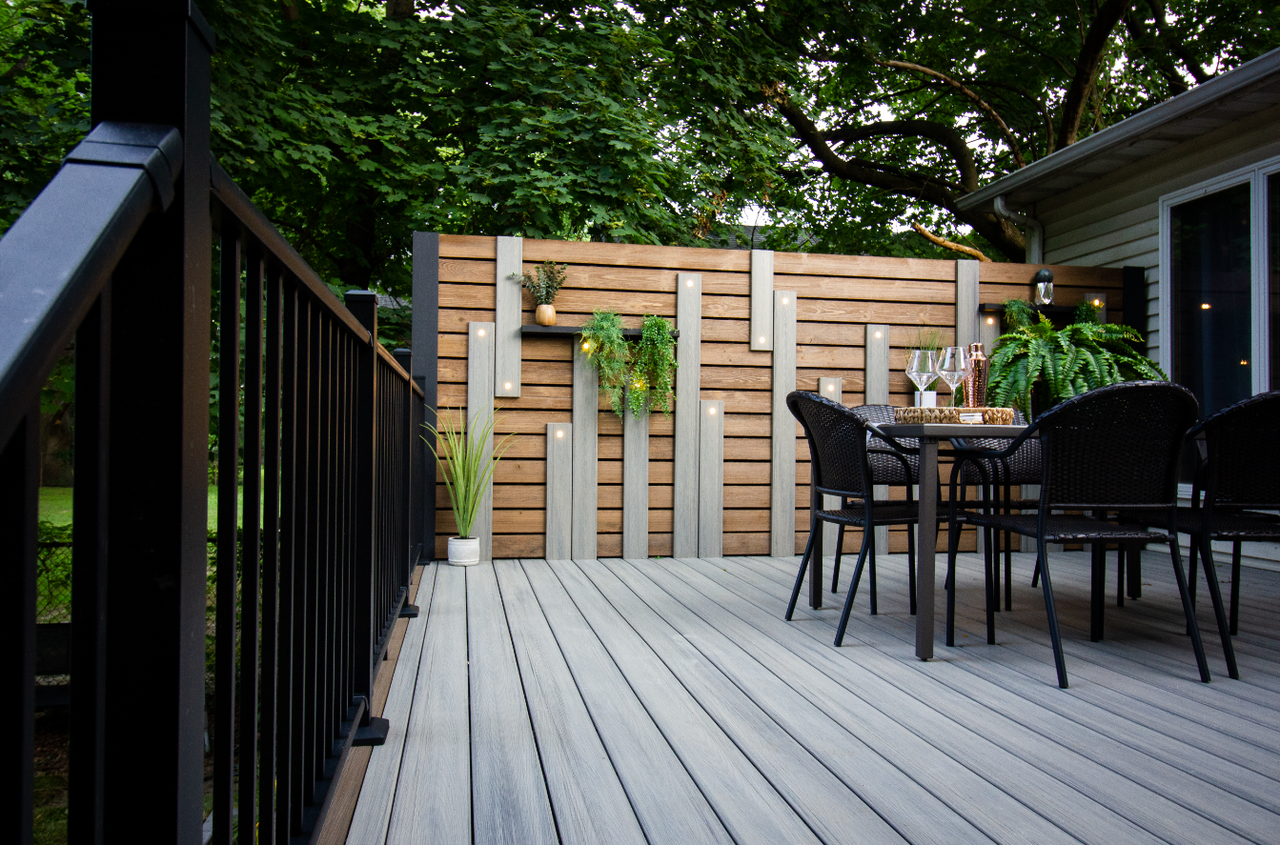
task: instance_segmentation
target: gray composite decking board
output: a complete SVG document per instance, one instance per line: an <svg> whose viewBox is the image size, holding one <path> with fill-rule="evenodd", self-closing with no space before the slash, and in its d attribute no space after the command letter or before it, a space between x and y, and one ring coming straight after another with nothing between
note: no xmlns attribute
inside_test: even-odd
<svg viewBox="0 0 1280 845"><path fill-rule="evenodd" d="M650 845L731 844L732 839L667 741L634 694L618 667L549 566L543 561L529 561L523 566L535 594L604 745Z"/></svg>
<svg viewBox="0 0 1280 845"><path fill-rule="evenodd" d="M482 427L488 419L494 408L494 324L490 322L469 322L468 327L467 409L467 436L478 425ZM471 533L480 540L479 556L482 561L492 559L492 542L493 490L491 485L484 490L477 508ZM483 454L485 462L493 455L493 437L491 433L484 441Z"/></svg>
<svg viewBox="0 0 1280 845"><path fill-rule="evenodd" d="M1224 711L1221 707L1195 699L1184 689L1174 694L1151 683L1152 674L1145 666L1127 661L1088 660L1087 648L1068 647L1065 640L1064 645L1073 660L1069 667L1073 677L1089 681L1084 684L1074 684L1069 691L1070 695L1087 698L1122 715L1145 708L1153 724L1176 719L1201 731L1182 731L1182 736L1208 750L1230 753L1235 760L1250 746L1256 749L1255 762L1265 772L1274 772L1280 750L1280 734L1253 721ZM1040 666L1052 660L1045 625L1026 624L1006 616L997 618L997 646L985 646L985 633L978 636L975 646L1000 649L1010 655L1004 660L1026 655L1035 661L1026 671L1034 677ZM975 632L984 631L985 622L980 612L957 608L958 620L972 622ZM1161 669L1153 680L1163 681L1165 674ZM1203 688L1196 685L1190 691L1197 693ZM1073 651L1083 658L1076 661Z"/></svg>
<svg viewBox="0 0 1280 845"><path fill-rule="evenodd" d="M837 718L860 719L874 729L868 744L884 743L884 736L905 732L932 754L946 756L922 766L916 751L898 763L916 779L940 778L930 786L935 794L951 796L948 803L999 842L1050 841L1067 834L1085 842L1154 842L1160 840L1115 811L1107 800L1103 802L1064 785L1029 761L1006 752L995 743L988 726L977 732L957 724L949 717L951 698L939 702L934 695L920 701L898 688L894 682L900 670L886 671L899 664L916 663L908 649L901 658L881 659L875 669L861 665L849 649L835 650L824 626L815 641L805 626L784 622L757 602L772 604L774 598L745 581L728 578L720 581L692 574L686 578L691 587L705 594L729 618L724 629L737 626L740 638L753 641L758 654L769 655L772 641L785 644L793 660L804 661L798 670L783 658L770 658L775 673L797 672L795 688ZM866 706L845 715L840 712L851 695L863 699ZM900 738L880 749L886 756L902 754ZM708 577L714 574L703 562L689 561L691 569ZM829 680L845 690L832 695L821 695ZM743 630L733 619L740 619L753 630ZM1026 830L1040 828L1029 838ZM712 608L703 609L710 615L718 612ZM951 769L939 778L939 770Z"/></svg>
<svg viewBox="0 0 1280 845"><path fill-rule="evenodd" d="M980 340L979 324L981 315L978 310L980 296L979 289L979 260L960 259L956 261L955 274L956 283L955 294L955 324L956 344L965 347Z"/></svg>
<svg viewBox="0 0 1280 845"><path fill-rule="evenodd" d="M519 397L521 393L521 363L522 337L520 328L522 317L522 280L510 276L522 274L523 238L499 235L496 239L495 266L495 338L494 395L501 397Z"/></svg>
<svg viewBox="0 0 1280 845"><path fill-rule="evenodd" d="M642 568L632 563L609 561L606 565L668 622L674 624L680 635L716 665L741 691L749 690L751 698L838 777L909 842L988 842L989 838L890 761L862 741L857 734L861 721L857 718L840 719L827 714L753 656L735 638L711 625L670 591L671 576L668 567L658 564ZM669 601L654 601L653 593L661 589ZM928 750L916 761L927 766Z"/></svg>
<svg viewBox="0 0 1280 845"><path fill-rule="evenodd" d="M389 845L417 845L427 830L440 842L472 842L472 814L465 569L438 564L421 659L387 837Z"/></svg>
<svg viewBox="0 0 1280 845"><path fill-rule="evenodd" d="M549 565L560 579L602 643L607 648L633 690L718 815L737 845L818 842L814 832L792 811L775 789L718 727L625 620L621 618L575 564L550 561Z"/></svg>
<svg viewBox="0 0 1280 845"><path fill-rule="evenodd" d="M879 626L851 626L848 634L874 647L836 650L852 662L864 665L911 698L912 702L948 713L953 730L985 731L991 741L1003 751L1005 760L1021 760L1035 767L1054 781L1111 808L1165 842L1238 842L1251 841L1183 807L1177 800L1124 777L1063 744L1016 721L998 709L991 709L967 697L940 693L937 675L958 677L959 668L940 660L927 664L906 660L914 672L893 672L891 666L904 658L910 642L880 632ZM797 626L797 630L820 641L827 641L836 619L832 612L819 615L819 625ZM780 597L789 593L774 569L753 582L763 590ZM998 779L1008 778L1006 773L989 769L988 776ZM891 647L889 652L880 650L887 637ZM934 737L935 742L947 742L949 737Z"/></svg>
<svg viewBox="0 0 1280 845"><path fill-rule="evenodd" d="M775 348L773 311L774 305L773 291L774 281L774 255L772 251L752 249L751 256L749 278L749 322L750 328L749 349L753 351L769 351Z"/></svg>
<svg viewBox="0 0 1280 845"><path fill-rule="evenodd" d="M998 710L1017 716L1028 710L1017 702L1021 699L1074 721L1074 725L1057 723L1042 716L1036 722L1036 728L1056 736L1073 736L1082 751L1140 783L1159 778L1158 788L1179 801L1243 835L1263 842L1280 824L1280 782L1235 764L1232 754L1219 749L1201 750L1184 741L1203 734L1203 726L1186 723L1180 737L1161 732L1159 714L1151 724L1096 708L1020 672L1003 671L995 660L971 659L954 664L990 682L980 688L943 679L947 683ZM1160 763L1124 755L1117 766L1114 746L1090 735L1095 731L1105 731L1110 739ZM1277 761L1273 753L1263 775L1274 775ZM1200 781L1215 785L1207 788Z"/></svg>
<svg viewBox="0 0 1280 845"><path fill-rule="evenodd" d="M467 574L467 622L471 713L472 811L475 843L509 843L513 845L556 844L558 837L511 638L495 574L498 563L471 567Z"/></svg>
<svg viewBox="0 0 1280 845"><path fill-rule="evenodd" d="M649 436L650 420L647 414L637 417L624 407L623 420L623 482L622 555L643 557L649 555L649 489L650 451Z"/></svg>
<svg viewBox="0 0 1280 845"><path fill-rule="evenodd" d="M541 610L522 566L542 564L539 560L530 564L502 561L494 565L507 616L560 841L566 845L596 845L603 842L644 845L645 836L546 619Z"/></svg>
<svg viewBox="0 0 1280 845"><path fill-rule="evenodd" d="M354 845L380 845L385 842L398 784L421 662L422 650L429 619L435 577L440 567L428 565L423 570L415 600L420 609L418 618L409 620L401 650L394 667L384 667L383 671L395 669L382 714L389 722L389 731L385 743L372 749L346 840Z"/></svg>
<svg viewBox="0 0 1280 845"><path fill-rule="evenodd" d="M633 590L633 580L619 577L637 562L614 559L581 570L594 584L722 730L737 745L794 810L825 843L901 843L906 841L827 766L775 721L758 702L763 690L754 687L750 696L737 686L710 660ZM847 743L848 735L837 738Z"/></svg>
<svg viewBox="0 0 1280 845"><path fill-rule="evenodd" d="M572 555L572 525L574 502L572 493L573 455L572 424L560 423L546 423L545 543L544 556L548 559L569 559Z"/></svg>
<svg viewBox="0 0 1280 845"><path fill-rule="evenodd" d="M1030 695L1022 695L965 670L961 664L945 664L929 674L975 703L1020 724L1031 732L1057 737L1071 736L1073 751L1131 782L1149 789L1235 833L1254 841L1262 841L1269 831L1280 829L1280 816L1248 797L1239 797L1235 788L1249 773L1236 769L1233 776L1208 755L1198 758L1216 769L1219 777L1211 780L1203 771L1189 773L1191 749L1183 747L1181 754L1172 752L1164 759L1124 744L1110 742L1083 718L1074 722L1038 703ZM855 633L870 645L881 646L885 641L909 643L890 628L882 626L865 626ZM1141 726L1130 723L1126 727L1130 733ZM1161 741L1173 746L1173 742L1162 736Z"/></svg>
<svg viewBox="0 0 1280 845"><path fill-rule="evenodd" d="M673 436L673 511L677 516L673 521L673 554L684 556L697 554L698 472L699 435L701 414L699 399L701 371L701 307L702 275L681 273L677 277L677 329L681 336L676 348L677 362L675 394L675 418Z"/></svg>
<svg viewBox="0 0 1280 845"><path fill-rule="evenodd" d="M843 377L818 377L818 392L820 396L844 405L843 382ZM840 528L837 524L825 521L822 525L824 557L829 557L833 562L837 549L836 543ZM840 504L839 497L823 495L823 508L828 510L837 509ZM678 553L672 557L682 557ZM875 495L880 496L878 488ZM887 546L878 546L878 548L887 548Z"/></svg>
<svg viewBox="0 0 1280 845"><path fill-rule="evenodd" d="M785 403L787 395L796 389L797 349L796 339L797 323L797 305L794 291L774 291L772 303L773 317L773 336L771 374L770 548L774 553L789 554L795 552L796 460L796 420Z"/></svg>
<svg viewBox="0 0 1280 845"><path fill-rule="evenodd" d="M595 559L597 555L598 453L598 376L576 339L573 348L572 420L573 432L573 470L572 487L576 492L572 518L572 557L582 559Z"/></svg>
<svg viewBox="0 0 1280 845"><path fill-rule="evenodd" d="M723 550L724 500L724 402L720 400L701 400L699 423L697 531L698 552L699 556L722 556ZM674 521L680 523L682 514L676 509Z"/></svg>
<svg viewBox="0 0 1280 845"><path fill-rule="evenodd" d="M1063 646L1068 659L1068 671L1074 678L1082 670L1103 673L1109 685L1141 700L1174 711L1226 733L1248 739L1251 725L1263 721L1269 733L1277 728L1277 714L1240 699L1247 693L1243 685L1224 691L1225 670L1217 674L1218 682L1206 685L1199 682L1189 643L1181 635L1172 640L1173 648L1165 657L1140 649L1119 647L1115 642L1090 643L1088 637L1087 610L1081 610L1078 625L1064 631ZM1040 588L1024 594L1023 602L1035 602L1030 624L1006 613L997 614L996 630L998 640L1003 629L1010 625L1046 649L1035 651L1052 673L1052 659ZM1029 554L1019 553L1028 573L1035 558ZM971 578L981 579L980 563L975 558ZM1062 614L1061 589L1055 589L1055 596L1059 598L1060 622L1068 621ZM1144 602L1152 602L1152 594L1144 589ZM1015 595L1015 608L1025 607ZM1187 684L1186 679L1195 679L1197 683ZM985 643L985 633L978 642ZM1193 702L1204 707L1191 707Z"/></svg>
<svg viewBox="0 0 1280 845"><path fill-rule="evenodd" d="M540 606L646 836L650 845L699 845L731 845L732 838L636 696L606 649L545 561L530 561L523 566Z"/></svg>
<svg viewBox="0 0 1280 845"><path fill-rule="evenodd" d="M1200 752L1184 741L1202 735L1203 727L1188 722L1181 737L1170 737L1144 723L1106 713L1104 717L1114 719L1114 738L1122 744L1137 746L1137 734L1146 741L1146 755L1165 762L1142 761L1135 770L1129 761L1109 765L1121 772L1128 767L1130 780L1146 783L1147 775L1160 776L1161 788L1174 798L1219 821L1248 837L1264 837L1280 823L1274 811L1280 804L1280 785L1212 752ZM1022 672L1008 672L1009 661L987 661L981 657L956 661L954 665L980 676L987 667L996 667L984 675L992 684L981 686L955 684L954 677L939 673L942 680L963 689L973 698L986 701L991 708L1018 716L1031 710L1007 699L1017 689L1019 698L1042 707L1070 711L1074 699L1055 688L1048 688ZM1106 762L1113 746L1087 738L1102 718L1100 709L1092 709L1087 716L1068 716L1084 727L1070 727L1041 716L1032 727L1051 735L1079 737L1080 748L1089 749L1100 762ZM1197 780L1212 781L1231 795L1211 795ZM886 625L877 628L909 645L911 640ZM1180 772L1194 761L1200 763L1191 781ZM1271 754L1269 774L1277 768L1275 754ZM1253 804L1269 809L1258 813ZM905 610L905 598L899 595L899 602ZM1236 794L1252 804L1233 799ZM981 647L987 654L995 647Z"/></svg>

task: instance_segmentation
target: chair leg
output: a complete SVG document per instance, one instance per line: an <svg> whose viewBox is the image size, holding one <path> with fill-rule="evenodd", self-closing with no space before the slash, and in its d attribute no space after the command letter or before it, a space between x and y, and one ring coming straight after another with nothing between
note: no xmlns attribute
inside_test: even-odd
<svg viewBox="0 0 1280 845"><path fill-rule="evenodd" d="M1232 587L1230 601L1230 634L1234 637L1238 632L1239 592L1239 585L1241 570L1241 558L1242 546L1241 541L1234 541L1233 546L1232 573Z"/></svg>
<svg viewBox="0 0 1280 845"><path fill-rule="evenodd" d="M1134 543L1128 555L1127 568L1128 598L1132 600L1137 600L1141 598L1141 554L1144 547L1142 543Z"/></svg>
<svg viewBox="0 0 1280 845"><path fill-rule="evenodd" d="M864 533L869 536L869 558L868 562L869 568L870 614L877 615L878 611L876 571L876 547L875 543L874 532L872 528L868 527L864 529Z"/></svg>
<svg viewBox="0 0 1280 845"><path fill-rule="evenodd" d="M1119 542L1117 552L1117 580L1116 593L1117 599L1116 603L1118 607L1124 607L1125 571L1126 565L1125 561L1126 551L1126 546L1124 542Z"/></svg>
<svg viewBox="0 0 1280 845"><path fill-rule="evenodd" d="M1197 561L1199 548L1193 537L1190 547L1189 554L1188 579L1188 586L1193 608L1195 607L1197 598ZM1206 555L1205 562L1206 568L1211 564L1211 558Z"/></svg>
<svg viewBox="0 0 1280 845"><path fill-rule="evenodd" d="M842 612L834 642L835 647L841 647L845 633L859 582L868 553L872 546L871 534L872 530L870 526L864 526L863 540L852 581Z"/></svg>
<svg viewBox="0 0 1280 845"><path fill-rule="evenodd" d="M1033 571L1033 577L1032 575L1031 585L1033 588L1038 585L1041 572L1041 560L1039 554L1038 554Z"/></svg>
<svg viewBox="0 0 1280 845"><path fill-rule="evenodd" d="M952 519L948 532L948 548L946 588L947 596L947 611L946 644L949 648L955 646L954 629L956 583L956 575L955 568L960 530Z"/></svg>
<svg viewBox="0 0 1280 845"><path fill-rule="evenodd" d="M995 619L994 615L999 609L999 568L1000 560L998 550L993 547L992 543L988 543L984 555L984 570L986 610L987 640L988 644L995 645ZM989 540L1000 532L988 529L987 536Z"/></svg>
<svg viewBox="0 0 1280 845"><path fill-rule="evenodd" d="M808 565L813 546L814 531L818 527L817 520L812 520L810 534L802 559L797 577L784 619L790 622L793 614Z"/></svg>
<svg viewBox="0 0 1280 845"><path fill-rule="evenodd" d="M1012 555L1011 551L1012 539L1012 532L1006 531L1004 535L1005 590L1005 611L1012 611Z"/></svg>
<svg viewBox="0 0 1280 845"><path fill-rule="evenodd" d="M1187 626L1192 642L1202 682L1209 683L1210 675L1196 618L1193 601L1187 583L1186 575L1183 570L1182 561L1176 533L1176 524L1171 517L1170 524L1170 540L1171 558L1187 622ZM1206 558L1206 567L1212 567L1211 558ZM1223 627L1225 631L1225 620L1222 620ZM1229 635L1225 639L1229 643Z"/></svg>
<svg viewBox="0 0 1280 845"><path fill-rule="evenodd" d="M1063 650L1048 566L1047 547L1043 538L1037 537L1038 558L1037 563L1037 573L1041 579L1059 687L1065 689L1069 686Z"/></svg>
<svg viewBox="0 0 1280 845"><path fill-rule="evenodd" d="M991 570L991 577L994 594L998 597L1001 591L1000 586L1001 579L999 567L999 553L995 539L999 532L987 526L984 530L984 555L989 569L994 566ZM996 610L1000 609L997 602Z"/></svg>
<svg viewBox="0 0 1280 845"><path fill-rule="evenodd" d="M1206 582L1214 609L1230 678L1239 679L1239 677L1229 625L1222 601L1220 587L1216 574L1216 568L1212 555L1209 538L1205 535L1203 542L1203 558ZM1235 561L1235 554L1233 554L1233 565Z"/></svg>
<svg viewBox="0 0 1280 845"><path fill-rule="evenodd" d="M1097 642L1103 639L1104 635L1105 575L1105 543L1096 541L1090 544L1091 560L1091 601L1090 638L1092 642Z"/></svg>
<svg viewBox="0 0 1280 845"><path fill-rule="evenodd" d="M836 593L842 554L845 526L841 523L838 527L831 585L831 592Z"/></svg>

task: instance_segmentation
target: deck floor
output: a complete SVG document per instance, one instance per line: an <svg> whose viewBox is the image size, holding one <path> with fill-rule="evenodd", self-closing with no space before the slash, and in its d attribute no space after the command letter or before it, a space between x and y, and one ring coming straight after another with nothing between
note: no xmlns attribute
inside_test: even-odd
<svg viewBox="0 0 1280 845"><path fill-rule="evenodd" d="M468 568L426 567L384 711L393 734L372 753L347 839L349 843L853 843L1280 843L1280 573L1246 570L1237 651L1242 680L1229 680L1202 581L1200 617L1214 682L1200 684L1166 554L1144 555L1144 598L1117 609L1110 585L1105 641L1088 642L1088 557L1074 552L1054 558L1054 578L1072 686L1057 689L1040 591L1029 586L1032 558L1015 555L1014 610L997 616L997 646L985 643L980 558L961 558L957 648L940 646L927 664L913 657L914 620L907 614L905 555L881 558L878 615L871 617L860 591L844 648L830 644L844 591L815 613L801 603L793 623L781 620L797 564L795 559L508 561Z"/></svg>

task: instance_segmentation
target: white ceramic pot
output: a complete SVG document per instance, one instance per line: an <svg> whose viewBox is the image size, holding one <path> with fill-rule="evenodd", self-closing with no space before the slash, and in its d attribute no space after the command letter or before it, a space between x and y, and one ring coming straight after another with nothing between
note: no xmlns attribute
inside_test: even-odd
<svg viewBox="0 0 1280 845"><path fill-rule="evenodd" d="M448 542L448 563L457 566L468 566L476 564L479 560L480 546L478 537L449 537Z"/></svg>
<svg viewBox="0 0 1280 845"><path fill-rule="evenodd" d="M917 391L915 394L915 403L916 407L931 408L937 407L936 398L937 394L936 391Z"/></svg>

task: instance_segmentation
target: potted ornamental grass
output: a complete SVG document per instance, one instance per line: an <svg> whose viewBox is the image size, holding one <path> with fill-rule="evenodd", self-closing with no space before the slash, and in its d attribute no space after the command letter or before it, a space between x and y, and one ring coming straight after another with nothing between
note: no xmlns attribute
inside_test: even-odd
<svg viewBox="0 0 1280 845"><path fill-rule="evenodd" d="M491 455L485 456L485 446L495 427L496 417L492 410L467 431L460 411L455 425L447 415L436 412L438 428L425 422L421 425L432 434L422 436L441 470L459 535L448 539L448 560L450 564L465 566L479 561L479 538L472 533L481 500L492 481L496 466L514 434L509 434L494 447Z"/></svg>

